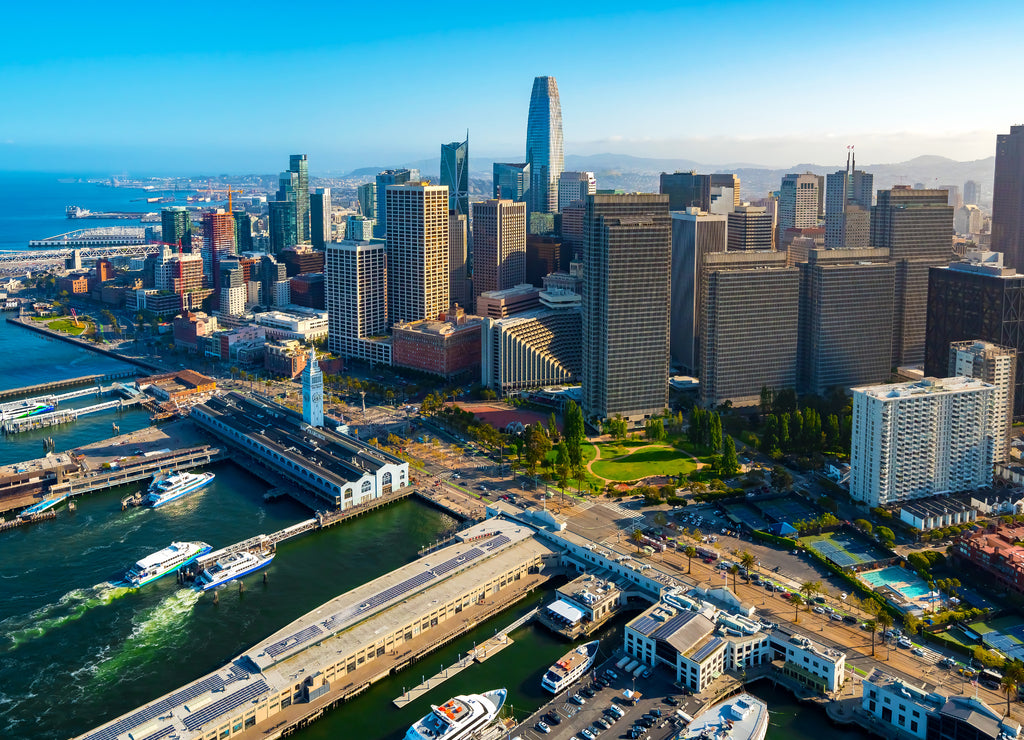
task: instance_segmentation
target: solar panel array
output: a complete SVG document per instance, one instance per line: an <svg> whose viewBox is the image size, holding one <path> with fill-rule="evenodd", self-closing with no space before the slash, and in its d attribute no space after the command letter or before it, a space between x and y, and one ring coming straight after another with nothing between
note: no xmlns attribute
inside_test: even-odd
<svg viewBox="0 0 1024 740"><path fill-rule="evenodd" d="M717 637L713 637L710 641L701 648L692 656L691 660L694 662L699 663L714 651L717 647L723 643L722 638Z"/></svg>
<svg viewBox="0 0 1024 740"><path fill-rule="evenodd" d="M236 665L231 665L228 671L230 677L228 683L235 680L245 679L250 675L248 671Z"/></svg>
<svg viewBox="0 0 1024 740"><path fill-rule="evenodd" d="M194 698L208 691L217 691L223 689L225 681L218 675L214 675L203 680L169 696L165 702L168 708L168 710L184 704Z"/></svg>
<svg viewBox="0 0 1024 740"><path fill-rule="evenodd" d="M277 655L322 633L322 630L316 625L311 625L265 648L265 652L271 657L276 657Z"/></svg>
<svg viewBox="0 0 1024 740"><path fill-rule="evenodd" d="M691 612L687 612L675 616L663 623L651 636L656 639L666 639L694 618L695 613Z"/></svg>
<svg viewBox="0 0 1024 740"><path fill-rule="evenodd" d="M135 728L163 714L208 691L214 691L223 688L224 682L220 676L211 676L176 693L154 703L88 736L85 740L115 740L118 736Z"/></svg>
<svg viewBox="0 0 1024 740"><path fill-rule="evenodd" d="M261 680L241 689L220 700L186 716L183 720L186 727L192 731L196 731L208 722L228 713L268 690L268 686L265 681Z"/></svg>
<svg viewBox="0 0 1024 740"><path fill-rule="evenodd" d="M510 538L504 534L500 534L481 545L486 549L490 551L510 542Z"/></svg>
<svg viewBox="0 0 1024 740"><path fill-rule="evenodd" d="M142 739L145 740L160 740L174 733L175 729L172 725L168 725Z"/></svg>
<svg viewBox="0 0 1024 740"><path fill-rule="evenodd" d="M637 619L634 623L630 625L632 629L647 636L649 636L660 624L658 621L649 616L644 616Z"/></svg>
<svg viewBox="0 0 1024 740"><path fill-rule="evenodd" d="M431 572L438 576L443 575L467 563L484 554L482 550L474 547L463 555L450 559L431 569Z"/></svg>

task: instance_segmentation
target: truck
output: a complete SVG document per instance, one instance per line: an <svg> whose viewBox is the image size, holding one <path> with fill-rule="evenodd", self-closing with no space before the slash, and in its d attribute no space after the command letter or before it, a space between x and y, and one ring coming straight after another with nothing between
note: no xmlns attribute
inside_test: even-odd
<svg viewBox="0 0 1024 740"><path fill-rule="evenodd" d="M647 670L647 666L641 662L632 672L633 678L639 678L643 672Z"/></svg>
<svg viewBox="0 0 1024 740"><path fill-rule="evenodd" d="M626 655L619 660L615 665L616 668L621 669L631 660L630 656Z"/></svg>

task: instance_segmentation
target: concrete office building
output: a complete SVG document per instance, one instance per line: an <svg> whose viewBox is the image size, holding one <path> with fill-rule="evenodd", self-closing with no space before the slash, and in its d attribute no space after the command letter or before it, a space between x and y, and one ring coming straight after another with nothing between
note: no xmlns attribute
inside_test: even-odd
<svg viewBox="0 0 1024 740"><path fill-rule="evenodd" d="M458 305L464 308L472 308L471 286L468 271L468 214L459 213L449 210L449 301L452 306Z"/></svg>
<svg viewBox="0 0 1024 740"><path fill-rule="evenodd" d="M973 378L956 377L943 379L927 378L920 381L897 384L858 387L853 389L853 418L850 489L853 499L875 507L938 494L968 491L992 484L996 428L999 424L992 409L993 385Z"/></svg>
<svg viewBox="0 0 1024 740"><path fill-rule="evenodd" d="M891 343L895 271L887 250L863 248L834 250L810 249L806 261L797 265L800 271L800 322L798 387L804 392L825 395L832 389L885 382L891 374Z"/></svg>
<svg viewBox="0 0 1024 740"><path fill-rule="evenodd" d="M1024 347L1024 276L1003 264L1003 255L996 252L970 252L965 259L941 268L931 268L929 275L925 369L925 375L940 377L948 373L950 345L955 342L980 341L1015 349L1018 355L1013 396L1014 420L1024 419L1024 365L1019 356Z"/></svg>
<svg viewBox="0 0 1024 740"><path fill-rule="evenodd" d="M979 234L983 228L984 220L984 216L981 210L975 205L964 205L957 209L954 215L954 229L957 235L963 236L969 238Z"/></svg>
<svg viewBox="0 0 1024 740"><path fill-rule="evenodd" d="M827 174L825 225L825 246L829 249L854 248L864 248L870 245L870 212L873 194L873 175L855 168L855 160L848 158L847 169Z"/></svg>
<svg viewBox="0 0 1024 740"><path fill-rule="evenodd" d="M896 186L889 190L879 190L871 216L871 245L877 248L888 249L896 268L892 365L918 365L924 363L929 268L949 264L952 254L953 209L948 205L946 191L938 190L912 189L906 186Z"/></svg>
<svg viewBox="0 0 1024 740"><path fill-rule="evenodd" d="M332 241L332 204L330 188L317 188L314 193L309 195L309 205L310 241L316 249L324 249L326 243Z"/></svg>
<svg viewBox="0 0 1024 740"><path fill-rule="evenodd" d="M480 294L476 300L476 315L492 318L502 318L532 310L540 305L540 289L532 284L523 283L508 289L499 291L490 291Z"/></svg>
<svg viewBox="0 0 1024 740"><path fill-rule="evenodd" d="M974 180L969 180L964 183L963 190L963 201L965 205L980 205L981 187L980 183Z"/></svg>
<svg viewBox="0 0 1024 740"><path fill-rule="evenodd" d="M478 295L484 292L504 290L523 283L526 277L526 204L507 200L490 199L473 204L473 290Z"/></svg>
<svg viewBox="0 0 1024 740"><path fill-rule="evenodd" d="M994 386L992 397L993 426L995 433L994 463L1008 463L1010 458L1010 435L1012 426L1017 358L1017 349L980 341L969 340L962 342L954 342L950 345L948 377L967 377L979 379Z"/></svg>
<svg viewBox="0 0 1024 740"><path fill-rule="evenodd" d="M435 318L449 309L449 256L448 189L443 186L406 184L386 186L387 239L388 293L388 325Z"/></svg>
<svg viewBox="0 0 1024 740"><path fill-rule="evenodd" d="M345 227L345 240L350 241L369 241L373 236L373 231L376 224L374 219L359 215L349 215L346 220Z"/></svg>
<svg viewBox="0 0 1024 740"><path fill-rule="evenodd" d="M641 424L645 418L663 412L668 402L670 288L671 274L671 219L668 209L669 196L648 194L618 195L588 195L585 222L583 326L583 411L590 419L601 420L621 416L632 424Z"/></svg>
<svg viewBox="0 0 1024 740"><path fill-rule="evenodd" d="M729 252L722 254L707 254L704 259L703 316L700 331L700 403L711 409L729 400L735 407L759 404L761 387L777 390L796 387L798 335L799 269L786 266L786 254L778 252Z"/></svg>
<svg viewBox="0 0 1024 740"><path fill-rule="evenodd" d="M273 255L263 255L260 259L253 278L260 281L265 304L286 305L276 301L275 286L287 280L287 272L286 265L278 262Z"/></svg>
<svg viewBox="0 0 1024 740"><path fill-rule="evenodd" d="M691 207L707 212L728 213L728 206L735 207L741 205L740 196L740 179L737 175L723 173L701 174L691 171L689 172L660 173L660 193L669 195L669 206L671 211L684 211Z"/></svg>
<svg viewBox="0 0 1024 740"><path fill-rule="evenodd" d="M359 185L357 188L357 200L359 208L359 214L368 219L376 219L376 205L377 199L376 182Z"/></svg>
<svg viewBox="0 0 1024 740"><path fill-rule="evenodd" d="M586 201L578 201L566 205L561 212L561 232L562 242L566 252L563 259L576 260L582 259L584 240L584 233L583 224L586 211Z"/></svg>
<svg viewBox="0 0 1024 740"><path fill-rule="evenodd" d="M465 216L469 216L469 177L468 132L465 142L454 142L441 145L440 170L440 185L448 187L449 191L449 210Z"/></svg>
<svg viewBox="0 0 1024 740"><path fill-rule="evenodd" d="M382 237L386 235L387 229L387 202L386 191L388 186L409 183L417 183L420 179L419 169L396 169L394 170L386 170L380 173L376 177L375 191L377 199L375 213L376 222L375 236Z"/></svg>
<svg viewBox="0 0 1024 740"><path fill-rule="evenodd" d="M554 77L540 76L534 79L528 115L526 143L526 161L530 167L530 187L528 197L528 212L555 213L558 207L558 184L564 165L562 119L558 87Z"/></svg>
<svg viewBox="0 0 1024 740"><path fill-rule="evenodd" d="M584 201L587 195L597 193L597 184L595 174L591 172L575 172L563 171L559 177L558 186L558 211L560 212L567 206L576 201Z"/></svg>
<svg viewBox="0 0 1024 740"><path fill-rule="evenodd" d="M783 231L789 228L807 228L816 226L821 215L823 177L810 173L785 175L782 179L779 196L779 207L778 230Z"/></svg>
<svg viewBox="0 0 1024 740"><path fill-rule="evenodd" d="M1013 125L1008 134L997 135L994 181L993 186L991 250L1004 253L1007 266L1020 270L1024 269L1024 125Z"/></svg>
<svg viewBox="0 0 1024 740"><path fill-rule="evenodd" d="M530 163L499 163L495 162L492 169L493 177L493 199L508 199L518 202L526 202L530 186Z"/></svg>
<svg viewBox="0 0 1024 740"><path fill-rule="evenodd" d="M735 208L727 216L727 251L761 251L773 249L774 245L771 215L767 213L767 209L762 206L743 205Z"/></svg>
<svg viewBox="0 0 1024 740"><path fill-rule="evenodd" d="M726 252L727 219L725 215L707 213L695 208L689 208L684 212L672 212L672 260L670 349L672 362L686 373L696 376L699 372L699 342L704 274L703 265L705 255Z"/></svg>
<svg viewBox="0 0 1024 740"><path fill-rule="evenodd" d="M330 351L344 357L351 357L387 364L391 363L391 348L389 342L383 338L387 330L388 304L388 263L386 247L381 243L345 241L327 244L325 274L325 290L328 315L328 339Z"/></svg>

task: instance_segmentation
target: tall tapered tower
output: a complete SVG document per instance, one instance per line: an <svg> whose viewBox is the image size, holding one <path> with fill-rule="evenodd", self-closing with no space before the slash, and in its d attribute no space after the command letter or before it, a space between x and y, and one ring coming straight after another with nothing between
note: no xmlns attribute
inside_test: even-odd
<svg viewBox="0 0 1024 740"><path fill-rule="evenodd" d="M554 77L543 76L535 78L531 97L527 128L526 160L530 167L530 183L528 212L556 212L558 207L558 183L564 164L562 117L557 83Z"/></svg>

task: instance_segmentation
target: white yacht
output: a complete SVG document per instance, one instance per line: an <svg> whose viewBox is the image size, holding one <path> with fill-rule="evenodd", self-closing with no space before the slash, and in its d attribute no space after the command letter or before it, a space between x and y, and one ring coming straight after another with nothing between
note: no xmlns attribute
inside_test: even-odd
<svg viewBox="0 0 1024 740"><path fill-rule="evenodd" d="M481 694L462 695L454 697L441 705L431 707L431 712L412 725L406 733L405 740L459 740L470 737L487 727L496 719L505 701L507 693L506 689L500 688Z"/></svg>
<svg viewBox="0 0 1024 740"><path fill-rule="evenodd" d="M270 564L274 557L274 553L261 554L246 552L237 552L218 559L211 565L204 569L195 582L196 589L203 591L211 589L219 585L239 578L262 568Z"/></svg>
<svg viewBox="0 0 1024 740"><path fill-rule="evenodd" d="M136 562L125 576L125 582L130 586L137 588L147 584L192 562L197 558L211 550L210 546L203 542L174 542L169 546Z"/></svg>
<svg viewBox="0 0 1024 740"><path fill-rule="evenodd" d="M569 652L549 667L541 681L543 688L555 694L559 693L570 686L593 666L598 654L599 642L595 640L580 646Z"/></svg>
<svg viewBox="0 0 1024 740"><path fill-rule="evenodd" d="M211 473L176 473L172 471L162 477L155 477L149 488L145 503L153 508L157 508L199 489L210 483L216 477Z"/></svg>

